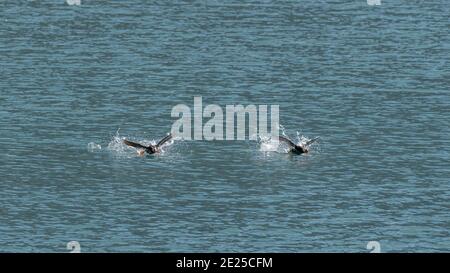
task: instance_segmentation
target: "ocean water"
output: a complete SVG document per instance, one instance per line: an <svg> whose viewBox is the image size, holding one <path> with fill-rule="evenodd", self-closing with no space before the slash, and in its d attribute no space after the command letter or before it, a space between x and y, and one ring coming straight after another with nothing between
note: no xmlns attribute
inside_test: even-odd
<svg viewBox="0 0 450 273"><path fill-rule="evenodd" d="M450 75L449 2L444 0L424 1L382 0L380 6L369 6L366 0L250 1L142 1L81 1L81 5L68 5L64 0L16 1L2 0L0 8L0 252L67 252L66 243L78 240L82 252L366 252L368 241L379 241L382 252L450 252ZM193 96L202 96L204 104L280 105L280 121L288 136L321 137L308 155L293 156L282 152L265 152L257 141L174 141L161 155L142 157L120 143L124 137L148 143L156 141L169 132L175 119L170 116L172 107L181 103L193 106Z"/></svg>

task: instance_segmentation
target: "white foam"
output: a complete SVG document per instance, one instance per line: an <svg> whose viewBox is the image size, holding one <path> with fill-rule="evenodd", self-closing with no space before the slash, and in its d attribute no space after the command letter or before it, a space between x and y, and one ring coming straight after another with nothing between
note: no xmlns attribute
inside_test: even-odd
<svg viewBox="0 0 450 273"><path fill-rule="evenodd" d="M97 144L93 142L89 142L91 143L88 143L87 148L89 152L95 152L97 150L101 150L102 148L100 144Z"/></svg>
<svg viewBox="0 0 450 273"><path fill-rule="evenodd" d="M272 139L269 137L263 138L265 137L259 137L259 139L260 151L265 152L270 152L274 151L280 153L287 153L290 151L290 147L285 143L277 140ZM297 145L304 146L308 143L311 139L302 135L297 131L296 134L296 141L292 139ZM280 135L288 138L290 137L285 134L285 128L281 125L279 125L280 133ZM315 142L308 146L310 149L312 146L316 146L319 142Z"/></svg>
<svg viewBox="0 0 450 273"><path fill-rule="evenodd" d="M259 150L263 152L276 152L283 153L288 152L288 148L287 145L282 145L282 143L277 139L273 139L269 137L260 137L258 142L260 146L260 148Z"/></svg>
<svg viewBox="0 0 450 273"><path fill-rule="evenodd" d="M264 141L261 142L260 147L260 151L267 152L273 151L277 151L279 144L280 143L271 139L270 140Z"/></svg>
<svg viewBox="0 0 450 273"><path fill-rule="evenodd" d="M75 5L77 6L81 5L81 0L66 0L66 2L67 4L73 6L71 5Z"/></svg>
<svg viewBox="0 0 450 273"><path fill-rule="evenodd" d="M116 134L111 140L108 145L108 150L113 151L119 153L124 153L127 147L123 142L123 140L126 138L120 137L120 136L117 132Z"/></svg>

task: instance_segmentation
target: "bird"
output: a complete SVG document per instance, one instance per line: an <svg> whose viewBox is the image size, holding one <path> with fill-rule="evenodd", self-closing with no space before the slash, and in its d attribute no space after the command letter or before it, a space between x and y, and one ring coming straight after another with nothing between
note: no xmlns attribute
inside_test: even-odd
<svg viewBox="0 0 450 273"><path fill-rule="evenodd" d="M149 154L161 153L161 147L168 141L172 139L172 135L170 133L163 138L155 145L150 144L149 146L145 146L141 144L137 143L124 139L123 142L128 146L130 146L138 149L138 154L142 156L146 153Z"/></svg>
<svg viewBox="0 0 450 273"><path fill-rule="evenodd" d="M313 143L319 139L319 137L317 137L308 141L304 144L296 144L291 140L288 138L283 136L279 136L279 140L286 143L290 146L289 148L289 152L292 153L297 154L301 154L308 153L309 151L309 146Z"/></svg>

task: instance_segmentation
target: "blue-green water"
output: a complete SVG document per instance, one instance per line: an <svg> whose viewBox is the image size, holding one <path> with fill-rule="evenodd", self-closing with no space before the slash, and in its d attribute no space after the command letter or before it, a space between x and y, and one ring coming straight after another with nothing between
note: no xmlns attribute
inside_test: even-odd
<svg viewBox="0 0 450 273"><path fill-rule="evenodd" d="M79 240L83 252L230 251L271 252L366 252L367 241L380 241L382 252L450 251L450 93L450 5L446 0L418 1L382 0L381 6L369 6L366 1L211 1L82 1L81 6L68 6L63 0L21 1L2 0L0 8L0 251L66 252L67 241ZM170 116L172 107L180 103L192 105L194 96L203 96L203 104L280 104L280 123L289 135L321 136L321 141L308 156L299 156L261 151L258 143L250 141L175 141L163 155L142 158L117 143L116 135L144 141L157 140L169 131L175 119Z"/></svg>

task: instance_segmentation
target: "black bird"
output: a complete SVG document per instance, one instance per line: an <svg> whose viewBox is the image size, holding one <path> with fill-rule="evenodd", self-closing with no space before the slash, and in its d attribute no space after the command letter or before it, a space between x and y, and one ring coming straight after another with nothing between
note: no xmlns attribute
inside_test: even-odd
<svg viewBox="0 0 450 273"><path fill-rule="evenodd" d="M290 148L289 152L297 154L309 153L309 147L307 147L319 139L319 137L313 138L315 139L310 140L303 145L298 145L289 139L283 136L279 136L279 140L284 142L288 144L290 147Z"/></svg>
<svg viewBox="0 0 450 273"><path fill-rule="evenodd" d="M132 142L125 139L123 140L124 144L139 149L143 149L140 151L138 151L139 155L143 155L144 153L145 152L149 154L160 153L161 151L161 147L168 141L172 139L172 135L170 134L169 134L162 139L155 145L153 145L145 146L138 143Z"/></svg>

